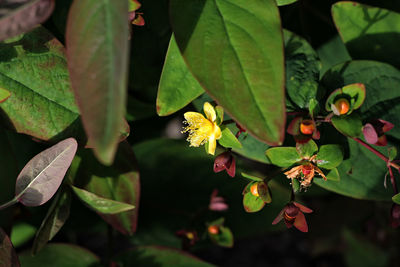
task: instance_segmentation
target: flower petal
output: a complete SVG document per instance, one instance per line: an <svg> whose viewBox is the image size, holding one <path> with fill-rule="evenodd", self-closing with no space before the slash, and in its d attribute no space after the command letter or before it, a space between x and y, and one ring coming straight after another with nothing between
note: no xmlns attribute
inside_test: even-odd
<svg viewBox="0 0 400 267"><path fill-rule="evenodd" d="M302 212L307 213L311 213L314 211L312 210L307 207L306 207L303 205L296 202L293 202L293 204L299 208Z"/></svg>
<svg viewBox="0 0 400 267"><path fill-rule="evenodd" d="M206 119L201 113L195 112L187 112L184 114L184 118L188 121L189 124L195 121L201 121Z"/></svg>
<svg viewBox="0 0 400 267"><path fill-rule="evenodd" d="M216 118L216 113L214 108L209 102L205 102L203 108L203 110L208 120L213 121L211 122L215 122Z"/></svg>
<svg viewBox="0 0 400 267"><path fill-rule="evenodd" d="M209 154L213 155L215 154L216 144L216 140L215 135L211 135L208 140L208 143L206 144L208 147L208 149L207 150Z"/></svg>
<svg viewBox="0 0 400 267"><path fill-rule="evenodd" d="M283 218L283 216L285 209L281 210L277 217L273 220L272 225L274 225L280 222Z"/></svg>
<svg viewBox="0 0 400 267"><path fill-rule="evenodd" d="M294 222L294 226L299 230L302 232L308 232L308 227L304 214L302 212L299 212L299 213L296 217Z"/></svg>

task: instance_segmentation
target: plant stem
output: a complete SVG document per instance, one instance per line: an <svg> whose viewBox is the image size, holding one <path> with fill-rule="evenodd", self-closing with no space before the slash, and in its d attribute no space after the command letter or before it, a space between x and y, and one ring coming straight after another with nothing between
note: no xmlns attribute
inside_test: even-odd
<svg viewBox="0 0 400 267"><path fill-rule="evenodd" d="M387 157L375 149L371 146L360 139L358 138L353 138L353 140L354 140L372 152L377 156L383 160L390 166L398 170L400 170L400 166L399 165L395 163L390 161Z"/></svg>
<svg viewBox="0 0 400 267"><path fill-rule="evenodd" d="M15 198L6 203L0 206L0 210L7 208L10 206L11 206L17 203L18 202L17 198Z"/></svg>
<svg viewBox="0 0 400 267"><path fill-rule="evenodd" d="M394 193L397 194L398 194L398 191L396 182L394 177L393 172L391 168L391 166L388 166L390 177L393 188Z"/></svg>

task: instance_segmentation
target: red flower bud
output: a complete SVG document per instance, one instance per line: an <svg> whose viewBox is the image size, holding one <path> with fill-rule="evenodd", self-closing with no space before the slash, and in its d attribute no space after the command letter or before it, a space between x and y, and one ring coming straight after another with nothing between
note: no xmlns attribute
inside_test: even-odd
<svg viewBox="0 0 400 267"><path fill-rule="evenodd" d="M227 151L219 155L215 158L214 165L214 171L215 173L220 172L224 170L232 177L234 177L236 168L235 160L231 152L229 151Z"/></svg>
<svg viewBox="0 0 400 267"><path fill-rule="evenodd" d="M386 136L383 134L391 129L395 126L391 123L380 119L376 120L374 120L369 123L366 123L363 128L363 133L364 137L367 142L367 143L379 146L385 146L387 145L387 141Z"/></svg>
<svg viewBox="0 0 400 267"><path fill-rule="evenodd" d="M396 204L393 204L391 209L390 220L392 228L396 228L400 226L400 205Z"/></svg>
<svg viewBox="0 0 400 267"><path fill-rule="evenodd" d="M294 226L299 230L303 232L308 232L308 226L303 213L310 213L313 211L312 210L296 202L291 202L286 205L274 220L272 223L273 225L279 223L283 218L287 228L292 228L290 227Z"/></svg>

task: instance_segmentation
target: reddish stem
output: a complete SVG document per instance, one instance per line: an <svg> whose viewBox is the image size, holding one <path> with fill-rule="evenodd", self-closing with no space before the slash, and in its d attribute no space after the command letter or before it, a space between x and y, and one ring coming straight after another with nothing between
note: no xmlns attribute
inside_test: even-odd
<svg viewBox="0 0 400 267"><path fill-rule="evenodd" d="M396 182L394 177L393 172L391 168L391 166L388 166L390 176L392 185L393 186L393 190L395 194L398 194L398 190Z"/></svg>

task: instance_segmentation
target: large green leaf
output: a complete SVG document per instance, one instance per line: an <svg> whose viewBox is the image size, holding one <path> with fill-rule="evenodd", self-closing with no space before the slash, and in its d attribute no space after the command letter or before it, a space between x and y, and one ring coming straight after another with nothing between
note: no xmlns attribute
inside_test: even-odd
<svg viewBox="0 0 400 267"><path fill-rule="evenodd" d="M334 66L341 63L351 60L351 58L347 51L345 46L338 35L336 35L329 40L318 48L317 51L319 57L321 61L322 69L321 67L320 77L322 77L325 72Z"/></svg>
<svg viewBox="0 0 400 267"><path fill-rule="evenodd" d="M83 180L87 180L87 184L77 186L84 188L90 192L101 197L129 204L138 207L140 190L139 174L136 165L136 160L132 150L127 142L121 142L117 152L115 161L112 166L107 167L99 163L93 156L90 151L85 151L77 176ZM136 231L138 208L117 214L105 214L98 212L101 217L119 231L124 234L132 234Z"/></svg>
<svg viewBox="0 0 400 267"><path fill-rule="evenodd" d="M384 180L387 170L386 163L375 155L352 139L348 138L349 150L349 158L343 161L338 168L340 175L340 181L329 180L325 181L321 179L315 179L314 182L320 186L331 191L354 198L378 200L386 200L390 201L393 194L392 188L388 187L387 190L384 186ZM385 153L385 148L381 152Z"/></svg>
<svg viewBox="0 0 400 267"><path fill-rule="evenodd" d="M26 251L19 254L19 258L22 266L37 267L52 267L56 266L63 267L84 267L95 266L101 262L98 257L88 250L74 245L62 244L53 243L48 245L41 250L37 255L33 256L31 255L30 251Z"/></svg>
<svg viewBox="0 0 400 267"><path fill-rule="evenodd" d="M347 2L341 2L337 3L332 6L332 15L338 31L350 54L355 59L370 59L382 61L390 63L397 67L400 67L400 53L397 45L400 41L400 14L386 9L373 7L349 1Z"/></svg>
<svg viewBox="0 0 400 267"><path fill-rule="evenodd" d="M129 49L128 6L128 1L118 1L106 0L102 1L92 0L75 0L70 8L67 25L66 37L68 64L72 85L82 117L83 124L89 139L93 145L96 156L103 163L109 165L113 162L118 145L125 112L128 70Z"/></svg>
<svg viewBox="0 0 400 267"><path fill-rule="evenodd" d="M319 73L321 68L321 64L315 51L306 40L285 29L284 33L285 49L286 81L286 89L289 97L295 105L301 108L308 108L310 100L317 98L317 93L319 77Z"/></svg>
<svg viewBox="0 0 400 267"><path fill-rule="evenodd" d="M338 166L339 166L343 159L343 153L341 147L338 145L332 144L328 144L330 145L322 145L319 150L316 158L316 162L318 166L326 169L333 169Z"/></svg>
<svg viewBox="0 0 400 267"><path fill-rule="evenodd" d="M374 61L357 60L338 65L329 70L323 77L322 82L325 87L332 90L354 83L364 83L366 90L366 98L359 110L360 110L364 120L369 119L384 119L396 125L400 125L400 101L400 71L388 64ZM400 127L395 127L385 134L395 137L400 140Z"/></svg>
<svg viewBox="0 0 400 267"><path fill-rule="evenodd" d="M55 0L4 0L1 2L0 25L0 41L13 37L33 29L36 25L41 23L45 21L51 14L54 8Z"/></svg>
<svg viewBox="0 0 400 267"><path fill-rule="evenodd" d="M84 139L84 135L79 118L79 112L70 86L67 65L62 44L58 41L44 28L39 27L34 30L21 36L0 44L0 87L12 92L10 98L0 105L5 119L16 132L27 134L39 139L57 141L73 136L80 140Z"/></svg>
<svg viewBox="0 0 400 267"><path fill-rule="evenodd" d="M189 70L184 60L173 36L172 35L170 42L165 61L159 85L157 99L157 113L161 116L169 115L177 111L185 106L204 92L204 90L198 82L193 76Z"/></svg>
<svg viewBox="0 0 400 267"><path fill-rule="evenodd" d="M284 90L284 67L283 44L279 13L274 0L256 0L251 2L244 0L214 0L196 1L172 0L170 4L172 25L177 43L191 71L205 89L225 110L233 118L257 138L272 145L277 145L282 143L284 136L285 117Z"/></svg>
<svg viewBox="0 0 400 267"><path fill-rule="evenodd" d="M359 115L355 113L346 116L345 115L339 116L333 116L331 120L334 127L341 133L349 137L358 137L361 135L362 131L362 123L361 119Z"/></svg>
<svg viewBox="0 0 400 267"><path fill-rule="evenodd" d="M113 260L121 266L135 266L158 267L168 267L172 266L177 267L210 267L214 266L199 259L185 252L178 250L165 247L151 246L140 246L133 249L131 249L116 256Z"/></svg>

